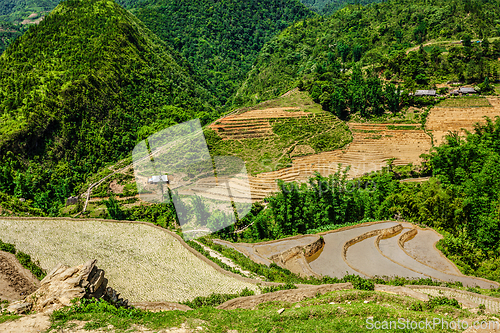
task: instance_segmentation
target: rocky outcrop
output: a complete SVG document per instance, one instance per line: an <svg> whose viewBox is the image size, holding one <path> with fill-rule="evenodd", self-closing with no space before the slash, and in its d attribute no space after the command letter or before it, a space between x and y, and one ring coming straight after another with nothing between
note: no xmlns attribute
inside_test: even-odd
<svg viewBox="0 0 500 333"><path fill-rule="evenodd" d="M8 312L17 313L25 313L30 311L41 312L51 312L66 306L70 306L73 299L92 298L103 299L117 306L123 306L128 307L128 301L120 298L118 293L113 289L107 286L108 281L104 276L104 271L96 267L97 260L91 260L86 263L75 267L70 267L60 264L58 265L41 281L40 286L36 291L22 300L11 304L7 309Z"/></svg>

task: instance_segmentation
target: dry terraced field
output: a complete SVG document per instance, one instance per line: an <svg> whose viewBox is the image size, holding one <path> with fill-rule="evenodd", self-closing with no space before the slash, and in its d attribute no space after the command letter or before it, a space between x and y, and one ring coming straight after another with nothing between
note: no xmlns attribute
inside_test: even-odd
<svg viewBox="0 0 500 333"><path fill-rule="evenodd" d="M348 124L353 134L353 140L346 148L300 157L294 157L292 166L275 171L262 173L250 178L253 200L260 200L277 190L275 179L281 179L285 181L297 181L306 182L316 171L325 176L336 173L341 163L343 167L350 166L349 177L354 178L373 171L379 170L386 165L390 159L395 158L394 165L402 165L421 162L420 154L428 153L431 147L431 138L420 128L418 124L408 125L382 124L370 124L352 123Z"/></svg>
<svg viewBox="0 0 500 333"><path fill-rule="evenodd" d="M426 127L433 135L433 144L437 146L444 142L444 138L450 131L454 132L458 132L463 135L465 130L470 131L474 130L474 124L478 122L484 123L484 117L486 116L494 120L496 116L500 116L500 99L497 97L489 97L485 99L481 98L472 98L468 97L460 100L467 102L468 100L472 103L454 103L457 105L452 107L453 103L449 102L445 104L441 104L432 109L428 116ZM487 103L478 104L477 101L484 101ZM457 98L452 98L451 101L460 99ZM473 105L483 105L481 106L471 106Z"/></svg>
<svg viewBox="0 0 500 333"><path fill-rule="evenodd" d="M221 273L191 253L171 234L163 230L149 225L137 223L121 223L86 220L40 219L0 219L0 233L2 241L15 244L17 249L31 255L33 259L38 260L43 269L49 270L59 263L75 266L83 263L90 259L97 259L99 267L105 270L110 286L121 292L123 297L135 302L148 301L163 301L178 302L192 299L198 296L207 296L213 293L236 293L246 288L257 291L257 287L250 283L244 282Z"/></svg>

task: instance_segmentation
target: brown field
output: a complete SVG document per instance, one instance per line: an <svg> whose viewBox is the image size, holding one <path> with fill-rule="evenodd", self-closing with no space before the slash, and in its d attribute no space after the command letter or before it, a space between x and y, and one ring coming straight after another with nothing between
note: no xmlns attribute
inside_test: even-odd
<svg viewBox="0 0 500 333"><path fill-rule="evenodd" d="M350 166L349 177L354 178L370 172L379 170L386 165L390 159L395 158L394 165L405 165L409 163L421 163L420 155L428 152L431 147L431 139L422 129L396 129L399 127L404 128L409 125L377 124L350 123L349 126L353 134L353 141L346 148L328 152L293 158L293 163L291 167L271 172L262 173L250 178L249 176L253 200L261 200L271 193L277 191L276 179L287 181L299 181L304 182L317 171L324 176L337 172L340 164L344 167Z"/></svg>
<svg viewBox="0 0 500 333"><path fill-rule="evenodd" d="M276 107L264 109L247 111L241 114L237 114L225 117L218 122L211 125L210 128L214 130L225 140L231 139L233 140L255 138L259 138L273 135L272 131L272 127L269 122L270 119L304 117L308 117L312 113L302 111L297 107Z"/></svg>
<svg viewBox="0 0 500 333"><path fill-rule="evenodd" d="M471 131L474 129L474 124L478 122L483 123L485 115L493 120L496 116L500 116L500 99L497 97L488 97L486 99L491 106L471 107L436 107L432 109L428 116L426 127L433 135L433 144L437 146L444 142L444 137L450 132L458 132L462 135L465 134L464 130ZM469 99L472 101L479 100L477 99Z"/></svg>

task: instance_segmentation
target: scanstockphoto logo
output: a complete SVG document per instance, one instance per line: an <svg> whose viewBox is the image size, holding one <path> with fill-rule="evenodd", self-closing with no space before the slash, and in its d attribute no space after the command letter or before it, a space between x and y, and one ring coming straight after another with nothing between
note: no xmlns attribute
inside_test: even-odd
<svg viewBox="0 0 500 333"><path fill-rule="evenodd" d="M134 171L138 190L141 200L153 203L161 203L172 202L174 206L185 239L190 240L222 229L235 223L237 216L242 219L250 210L252 205L249 182L245 164L241 159L231 156L211 156L199 120L195 119L191 121L170 127L154 134L138 144L134 149L133 153Z"/></svg>
<svg viewBox="0 0 500 333"><path fill-rule="evenodd" d="M328 179L324 180L314 180L309 183L307 189L311 189L318 193L319 197L325 195L328 193L340 192L341 193L352 193L356 191L362 190L372 192L377 190L377 183L373 181L348 180L344 181L340 181L337 179ZM295 183L285 183L281 185L280 190L284 193L288 194L292 192L301 192L302 188L299 184Z"/></svg>
<svg viewBox="0 0 500 333"><path fill-rule="evenodd" d="M500 321L480 321L468 322L460 319L452 320L447 320L444 318L435 318L418 321L412 320L405 318L399 318L398 320L388 321L389 320L378 321L371 317L366 318L365 326L367 330L386 330L390 331L405 330L427 330L431 331L440 330L457 330L462 331L471 328L477 330L500 331Z"/></svg>

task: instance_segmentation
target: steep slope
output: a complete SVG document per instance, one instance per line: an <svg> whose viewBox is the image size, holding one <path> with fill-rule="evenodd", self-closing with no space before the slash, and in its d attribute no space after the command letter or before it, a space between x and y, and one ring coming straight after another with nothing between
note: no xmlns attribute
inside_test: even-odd
<svg viewBox="0 0 500 333"><path fill-rule="evenodd" d="M34 13L41 14L49 11L56 7L60 0L26 0L22 1L16 0L5 0L0 3L0 20L4 21L13 22L19 22L28 17L29 15Z"/></svg>
<svg viewBox="0 0 500 333"><path fill-rule="evenodd" d="M0 2L0 54L4 52L8 45L16 38L22 35L27 30L29 25L34 24L38 24L61 0L26 0L22 1L10 0L5 0Z"/></svg>
<svg viewBox="0 0 500 333"><path fill-rule="evenodd" d="M247 103L251 100L255 102L272 98L292 88L302 78L309 78L317 74L319 80L328 80L340 77L356 64L363 66L376 64L378 73L389 70L387 79L394 78L393 74L398 74L397 80L409 75L415 83L429 83L429 77L455 72L458 79L484 79L484 76L476 76L472 73L488 66L480 62L481 54L496 60L499 46L489 44L489 50L466 50L463 55L459 48L455 52L439 47L432 54L429 48L426 61L407 57L404 50L430 40L459 40L473 38L495 37L499 35L497 18L500 14L500 2L496 0L484 1L480 3L460 0L448 1L438 0L426 1L393 0L366 6L348 6L329 17L315 17L299 22L288 28L264 46L246 80L239 90L236 98L237 104ZM443 59L440 53L450 51L450 59ZM444 70L439 66L443 63L450 66ZM403 65L409 70L400 70Z"/></svg>
<svg viewBox="0 0 500 333"><path fill-rule="evenodd" d="M354 4L354 3L363 5L375 2L381 2L378 0L301 0L302 3L312 10L320 14L328 15L332 13L346 5L350 4Z"/></svg>
<svg viewBox="0 0 500 333"><path fill-rule="evenodd" d="M242 1L236 0L220 1L208 0L202 1L146 0L135 3L131 1L128 8L154 32L167 43L172 45L192 63L194 67L221 102L225 103L235 91L247 73L261 48L270 38L293 22L314 14L297 0L250 0Z"/></svg>
<svg viewBox="0 0 500 333"><path fill-rule="evenodd" d="M210 105L211 96L192 79L192 72L179 55L164 44L135 17L112 1L100 0L69 0L62 3L43 21L14 42L0 57L0 157L1 163L0 190L35 202L34 206L48 210L52 208L51 200L60 200L69 195L75 184L107 162L113 161L130 152L139 136L146 136L157 129L188 119L199 117L206 122L213 110Z"/></svg>

